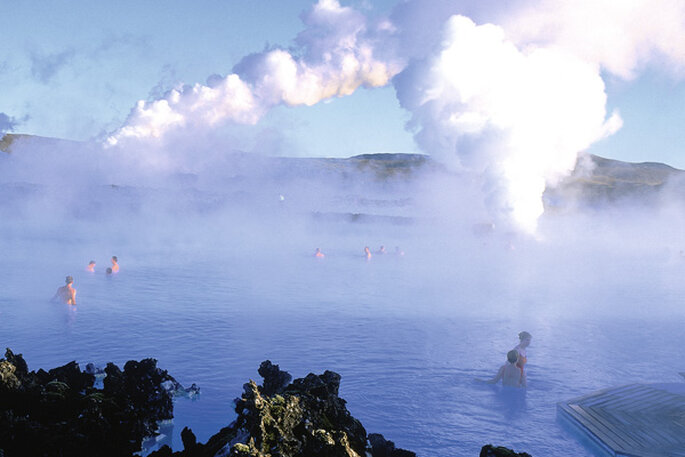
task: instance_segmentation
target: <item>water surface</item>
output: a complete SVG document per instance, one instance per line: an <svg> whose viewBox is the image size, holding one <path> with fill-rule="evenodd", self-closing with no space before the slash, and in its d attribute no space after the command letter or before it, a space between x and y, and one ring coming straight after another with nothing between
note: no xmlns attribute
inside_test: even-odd
<svg viewBox="0 0 685 457"><path fill-rule="evenodd" d="M150 357L185 385L196 383L202 390L198 401L176 400L171 446L180 450L180 429L191 427L202 442L235 418L232 402L248 379L260 379L257 373L260 362L267 359L299 378L310 372L336 371L342 375L340 395L369 432L382 433L399 446L424 456L477 456L483 444L504 445L533 455L595 455L556 419L556 403L610 386L637 382L679 382L678 371L685 369L685 308L683 306L685 263L665 250L617 251L611 246L570 249L565 245L524 239L513 246L503 238L449 236L437 231L429 239L415 227L351 224L343 230L318 225L310 239L281 237L256 240L247 233L212 238L213 231L147 232L103 239L95 228L81 231L60 227L6 231L2 248L6 256L0 266L5 285L0 295L1 344L23 354L31 370L47 369L73 361L103 365L110 360L122 366L128 360ZM529 348L528 390L513 391L473 381L493 376L522 329L534 334ZM72 307L47 302L67 273L75 276L78 306ZM390 251L401 244L405 256L375 256L368 262L361 255L364 244L375 250L383 242ZM121 273L110 277L103 274L111 255L119 255ZM84 272L90 258L99 261L95 275ZM320 261L312 257L315 246L328 254ZM165 245L165 233L176 241L173 247Z"/></svg>

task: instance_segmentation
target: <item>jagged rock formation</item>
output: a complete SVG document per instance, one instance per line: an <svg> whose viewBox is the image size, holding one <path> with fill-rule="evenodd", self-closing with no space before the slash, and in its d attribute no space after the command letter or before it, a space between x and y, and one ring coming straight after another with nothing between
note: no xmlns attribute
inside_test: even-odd
<svg viewBox="0 0 685 457"><path fill-rule="evenodd" d="M209 439L206 444L198 444L192 432L186 428L181 432L185 450L174 453L167 446L154 453L149 457L215 457L219 456L252 457L278 456L283 457L365 457L368 451L374 457L415 457L415 453L397 448L379 434L368 436L362 424L348 412L344 400L338 397L340 375L331 371L326 371L320 375L310 374L289 384L291 376L269 361L261 363L258 373L265 379L260 387L253 380L244 385L244 392L241 398L236 400L237 420ZM367 438L372 442L369 448Z"/></svg>
<svg viewBox="0 0 685 457"><path fill-rule="evenodd" d="M82 372L75 361L48 371L29 372L23 357L7 349L4 359L0 359L0 457L31 456L56 456L129 457L139 452L143 438L156 434L159 421L173 418L172 394L182 388L165 370L157 368L155 359L126 362L123 371L111 363L107 364L102 390L94 387L96 369L92 366ZM416 453L399 448L379 434L368 434L360 422L348 412L345 400L338 397L341 376L331 370L319 375L311 374L291 382L292 376L267 360L260 365L258 372L264 379L261 386L252 381L245 384L242 397L235 400L236 420L213 436L205 444L199 443L191 430L186 427L180 432L184 450L175 453L166 445L148 457L416 457ZM505 448L488 445L482 448L480 457L531 457L525 453L517 453Z"/></svg>
<svg viewBox="0 0 685 457"><path fill-rule="evenodd" d="M507 448L503 447L496 447L490 444L488 444L482 448L479 457L531 457L531 455L525 452L519 453Z"/></svg>
<svg viewBox="0 0 685 457"><path fill-rule="evenodd" d="M394 442L387 440L380 434L372 434L374 433L368 435L368 440L371 447L371 453L373 457L411 457L416 455L415 453L402 449L396 448Z"/></svg>
<svg viewBox="0 0 685 457"><path fill-rule="evenodd" d="M5 358L0 360L0 449L5 457L26 456L129 456L140 450L142 439L155 433L158 421L173 418L172 393L161 386L165 381L174 380L166 371L157 368L155 359L126 362L123 372L113 363L107 365L103 389L94 387L94 375L80 370L76 361L50 370L28 371L28 367L22 356L6 349Z"/></svg>

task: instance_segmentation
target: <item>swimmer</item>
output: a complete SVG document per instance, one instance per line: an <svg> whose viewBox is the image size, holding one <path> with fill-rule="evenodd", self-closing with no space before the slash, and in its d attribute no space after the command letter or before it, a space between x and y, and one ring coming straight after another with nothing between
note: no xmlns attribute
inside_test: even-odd
<svg viewBox="0 0 685 457"><path fill-rule="evenodd" d="M521 372L522 376L525 376L524 371L524 367L527 362L526 348L529 346L532 338L532 335L526 331L521 331L518 336L520 341L519 344L512 349L518 352L518 360L516 365L518 366Z"/></svg>
<svg viewBox="0 0 685 457"><path fill-rule="evenodd" d="M106 270L106 274L109 275L111 275L113 271L112 268L108 267Z"/></svg>
<svg viewBox="0 0 685 457"><path fill-rule="evenodd" d="M394 254L398 256L404 256L404 251L402 251L398 245L397 247L396 245Z"/></svg>
<svg viewBox="0 0 685 457"><path fill-rule="evenodd" d="M316 248L316 250L314 256L317 258L323 258L326 256L321 252L320 248Z"/></svg>
<svg viewBox="0 0 685 457"><path fill-rule="evenodd" d="M377 252L377 254L384 255L382 254L386 254L386 251L384 246L382 244Z"/></svg>
<svg viewBox="0 0 685 457"><path fill-rule="evenodd" d="M372 256L370 250L368 246L364 248L364 255L367 260L370 260Z"/></svg>
<svg viewBox="0 0 685 457"><path fill-rule="evenodd" d="M517 365L519 358L519 353L513 349L507 353L507 363L501 366L496 376L491 379L483 382L494 384L501 380L502 380L502 385L514 387L526 387L526 379L525 374L521 371Z"/></svg>
<svg viewBox="0 0 685 457"><path fill-rule="evenodd" d="M53 300L59 299L66 304L72 305L76 305L75 299L76 291L72 286L73 282L73 276L67 276L65 280L65 286L59 287L56 292L52 299Z"/></svg>
<svg viewBox="0 0 685 457"><path fill-rule="evenodd" d="M112 264L112 265L111 269L113 273L115 273L119 272L118 258L116 256L112 256L111 260Z"/></svg>
<svg viewBox="0 0 685 457"><path fill-rule="evenodd" d="M94 270L96 263L94 260L91 260L88 265L86 269L86 271L90 272L94 272Z"/></svg>

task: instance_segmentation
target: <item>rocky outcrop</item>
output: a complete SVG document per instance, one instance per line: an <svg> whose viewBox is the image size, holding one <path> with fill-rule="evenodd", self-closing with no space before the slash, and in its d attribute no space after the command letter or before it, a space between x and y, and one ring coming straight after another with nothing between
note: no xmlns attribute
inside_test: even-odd
<svg viewBox="0 0 685 457"><path fill-rule="evenodd" d="M154 359L127 362L122 370L110 362L105 370L104 387L100 389L94 386L95 375L80 370L76 361L47 371L28 372L28 367L22 356L7 349L4 359L0 359L0 447L5 457L26 456L129 456L140 450L142 440L156 432L158 422L173 417L172 393L162 387L164 382L174 380L166 371L158 368Z"/></svg>
<svg viewBox="0 0 685 457"><path fill-rule="evenodd" d="M173 395L195 394L200 390L195 386L185 389L164 370L157 368L155 359L126 362L123 371L110 362L103 371L92 365L82 372L75 361L48 371L30 372L22 356L7 349L4 359L0 359L0 457L31 456L58 456L127 457L139 453L143 439L157 433L159 421L173 418ZM148 457L416 457L416 453L399 448L379 434L368 434L360 422L350 414L343 399L338 396L341 377L330 370L320 375L311 374L291 382L292 376L269 361L264 361L257 370L264 380L261 386L253 381L244 384L242 397L235 400L236 420L213 436L205 443L198 443L195 434L187 427L182 430L181 437L184 449L176 453L166 445ZM526 453L517 453L506 448L489 445L483 447L479 457L531 457ZM95 378L102 379L102 388L95 387Z"/></svg>
<svg viewBox="0 0 685 457"><path fill-rule="evenodd" d="M270 396L281 392L285 389L292 379L292 377L288 372L280 370L279 366L273 364L268 359L260 364L258 371L259 375L264 379L262 386L260 387L260 391L263 395Z"/></svg>
<svg viewBox="0 0 685 457"><path fill-rule="evenodd" d="M394 442L387 440L380 434L372 434L374 433L368 435L368 439L373 457L408 457L417 456L413 452L402 449L396 448Z"/></svg>
<svg viewBox="0 0 685 457"><path fill-rule="evenodd" d="M348 412L345 401L339 397L340 375L331 371L326 371L320 375L310 373L305 377L290 382L291 376L269 361L264 361L257 372L265 379L261 386L252 381L245 384L242 397L235 401L235 409L238 416L234 422L209 439L206 444L198 444L191 430L185 428L182 435L185 450L174 453L166 446L149 457L215 457L222 456L245 457L365 457L368 451L373 457L416 457L413 452L395 448L393 443L376 434L368 436L362 424Z"/></svg>
<svg viewBox="0 0 685 457"><path fill-rule="evenodd" d="M531 455L525 452L519 453L505 447L500 446L496 447L490 444L482 447L479 457L531 457Z"/></svg>

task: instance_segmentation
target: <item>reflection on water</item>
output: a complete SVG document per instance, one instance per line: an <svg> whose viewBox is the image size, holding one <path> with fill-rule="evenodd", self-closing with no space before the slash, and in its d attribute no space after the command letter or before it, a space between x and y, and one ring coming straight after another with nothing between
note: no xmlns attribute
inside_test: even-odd
<svg viewBox="0 0 685 457"><path fill-rule="evenodd" d="M482 444L501 444L536 455L557 455L561 447L567 455L588 456L592 453L556 422L556 403L603 387L641 381L676 381L685 364L685 316L680 303L684 288L668 278L680 277L683 268L641 258L641 266L651 262L662 282L657 284L627 263L619 273L596 269L595 282L563 270L568 265L558 259L531 264L521 252L498 254L496 263L488 261L487 251L413 245L409 239L390 240L404 248L405 256L375 256L367 263L359 253L364 243L350 236L327 248L324 261L313 260L309 246L294 246L254 256L231 246L168 252L155 248L90 245L61 247L47 242L50 255L40 259L25 255L32 247L14 244L0 270L7 283L0 298L3 344L24 355L31 369L50 368L75 360L83 366L153 357L184 385L198 384L202 391L199 401L177 400L173 432L165 429L175 450L180 448L180 430L187 424L202 442L234 418L232 402L248 378L257 378L259 362L268 358L296 377L329 369L342 374L341 395L368 431L382 433L398 445L426 456L477 455ZM529 390L519 391L473 382L494 375L522 329L534 334L527 365ZM66 273L73 273L79 298L76 308L47 302ZM116 249L122 272L108 278L101 269L93 274L78 271L96 254L106 260Z"/></svg>
<svg viewBox="0 0 685 457"><path fill-rule="evenodd" d="M78 310L77 306L74 306L68 305L66 312L66 321L67 327L72 327L76 321L76 318Z"/></svg>

